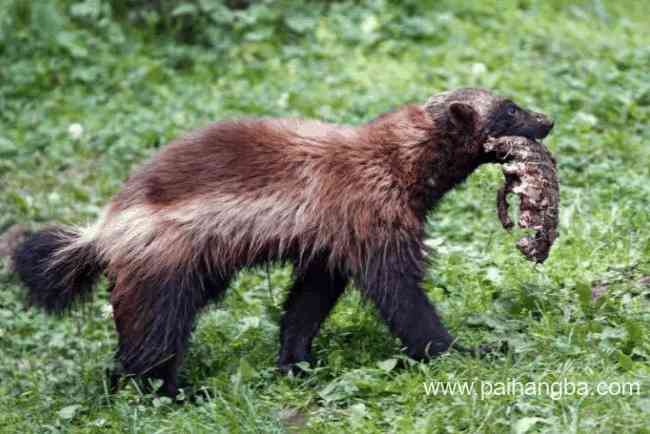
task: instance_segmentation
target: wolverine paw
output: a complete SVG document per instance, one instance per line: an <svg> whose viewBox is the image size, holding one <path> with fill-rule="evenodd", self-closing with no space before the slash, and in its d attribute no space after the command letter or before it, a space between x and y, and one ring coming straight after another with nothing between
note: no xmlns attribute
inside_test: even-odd
<svg viewBox="0 0 650 434"><path fill-rule="evenodd" d="M278 367L279 371L286 375L301 376L305 375L308 371L301 366L304 363L311 367L316 365L316 360L311 354L307 354L300 358L281 358L278 363Z"/></svg>

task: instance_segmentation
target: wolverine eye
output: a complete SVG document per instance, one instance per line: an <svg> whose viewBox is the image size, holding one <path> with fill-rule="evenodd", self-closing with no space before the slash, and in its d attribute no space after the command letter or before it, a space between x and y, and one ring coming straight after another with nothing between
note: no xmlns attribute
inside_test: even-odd
<svg viewBox="0 0 650 434"><path fill-rule="evenodd" d="M511 106L507 109L507 113L509 116L513 116L515 115L517 111L517 107L515 106Z"/></svg>

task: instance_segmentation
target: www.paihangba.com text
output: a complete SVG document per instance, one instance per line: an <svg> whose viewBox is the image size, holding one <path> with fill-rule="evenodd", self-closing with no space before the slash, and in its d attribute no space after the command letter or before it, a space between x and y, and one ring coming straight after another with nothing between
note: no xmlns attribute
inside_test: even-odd
<svg viewBox="0 0 650 434"><path fill-rule="evenodd" d="M601 382L595 383L564 380L548 382L543 381L527 382L512 378L504 381L488 381L482 380L460 381L431 381L423 383L423 388L426 396L476 395L482 399L488 399L492 397L509 396L547 396L555 400L568 396L582 397L593 396L628 396L641 394L641 382Z"/></svg>

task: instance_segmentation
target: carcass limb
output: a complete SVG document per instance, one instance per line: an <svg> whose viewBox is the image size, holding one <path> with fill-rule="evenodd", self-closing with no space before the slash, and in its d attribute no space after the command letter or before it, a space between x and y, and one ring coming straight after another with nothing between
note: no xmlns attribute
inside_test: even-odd
<svg viewBox="0 0 650 434"><path fill-rule="evenodd" d="M495 161L500 163L505 177L505 185L497 192L497 214L504 228L510 229L515 225L508 213L509 205L507 200L508 194L515 193L520 197L519 218L518 224L519 228L535 230L535 234L520 239L517 244L520 251L530 260L541 263L547 258L551 247L557 237L557 229L559 221L559 185L555 160L544 144L522 137L502 137L497 139L490 139L485 145L486 152L493 155Z"/></svg>

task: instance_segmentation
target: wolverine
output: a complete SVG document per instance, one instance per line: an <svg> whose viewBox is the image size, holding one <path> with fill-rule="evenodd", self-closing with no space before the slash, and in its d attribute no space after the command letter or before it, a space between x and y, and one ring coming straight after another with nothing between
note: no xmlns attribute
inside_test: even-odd
<svg viewBox="0 0 650 434"><path fill-rule="evenodd" d="M14 253L14 268L26 286L30 303L59 314L87 298L100 275L107 276L118 339L116 361L120 374L162 380L161 393L174 397L178 391L178 373L197 314L211 301L221 297L238 270L271 262L292 263L295 277L286 299L280 330L279 370L290 372L301 362L312 362L312 340L350 281L372 302L413 359L431 358L448 350L454 342L422 288L426 250L423 242L426 215L446 192L463 182L479 165L497 161L483 146L488 140L511 135L541 140L553 129L553 122L545 115L531 111L483 89L466 88L434 95L423 104L410 104L354 127L309 120L264 118L220 121L171 142L135 171L93 224L84 228L52 226L33 233Z"/></svg>

